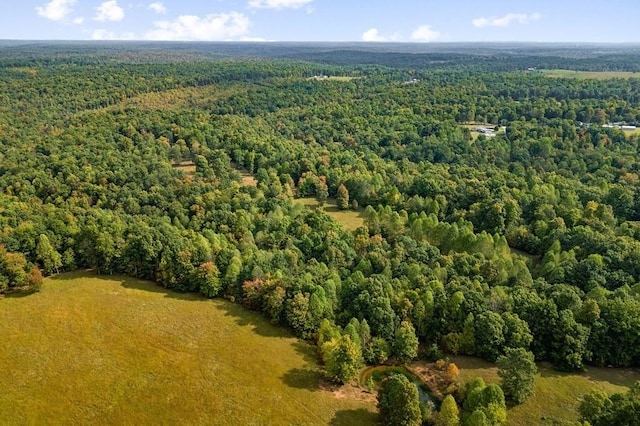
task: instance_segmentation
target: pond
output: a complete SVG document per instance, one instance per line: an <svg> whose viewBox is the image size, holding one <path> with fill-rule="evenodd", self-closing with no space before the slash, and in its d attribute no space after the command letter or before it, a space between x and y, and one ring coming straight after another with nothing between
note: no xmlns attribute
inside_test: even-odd
<svg viewBox="0 0 640 426"><path fill-rule="evenodd" d="M360 375L360 385L364 387L366 383L371 377L376 384L376 386L386 378L395 374L401 374L408 378L418 389L420 403L421 402L425 404L431 403L435 405L436 407L440 405L440 401L431 392L428 386L406 368L399 366L375 366L365 369Z"/></svg>

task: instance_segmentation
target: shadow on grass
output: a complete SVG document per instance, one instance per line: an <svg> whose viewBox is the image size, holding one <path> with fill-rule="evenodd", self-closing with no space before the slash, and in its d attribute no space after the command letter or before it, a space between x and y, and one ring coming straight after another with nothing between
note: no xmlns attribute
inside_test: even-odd
<svg viewBox="0 0 640 426"><path fill-rule="evenodd" d="M16 290L18 291L14 291L0 295L0 299L3 297L8 299L15 298L22 298L30 296L38 293L38 291L26 290Z"/></svg>
<svg viewBox="0 0 640 426"><path fill-rule="evenodd" d="M297 389L303 389L311 391L319 391L320 387L319 385L322 378L323 377L320 371L307 368L294 368L285 373L281 378L282 382L289 387Z"/></svg>
<svg viewBox="0 0 640 426"><path fill-rule="evenodd" d="M84 277L101 277L101 275L96 274L94 270L88 269L83 270L78 270L69 272L65 272L50 276L46 279L53 281L72 281Z"/></svg>
<svg viewBox="0 0 640 426"><path fill-rule="evenodd" d="M258 313L250 311L245 307L226 301L221 301L217 299L221 302L218 306L224 311L227 316L231 316L239 326L248 326L252 327L252 331L261 336L266 337L274 337L289 338L294 337L289 331L279 326L272 324Z"/></svg>
<svg viewBox="0 0 640 426"><path fill-rule="evenodd" d="M336 426L366 425L376 425L380 424L378 414L362 408L361 409L343 410L337 412L329 423L329 425Z"/></svg>
<svg viewBox="0 0 640 426"><path fill-rule="evenodd" d="M292 346L297 353L302 356L305 363L308 363L313 365L317 365L320 360L317 347L310 344L304 341L298 340L293 343Z"/></svg>

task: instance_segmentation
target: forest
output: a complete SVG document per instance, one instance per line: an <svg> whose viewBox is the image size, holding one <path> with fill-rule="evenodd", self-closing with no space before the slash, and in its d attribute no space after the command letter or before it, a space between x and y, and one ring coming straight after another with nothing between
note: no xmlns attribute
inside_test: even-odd
<svg viewBox="0 0 640 426"><path fill-rule="evenodd" d="M445 354L467 354L495 362L518 352L566 371L583 371L589 366L640 367L640 141L640 97L639 50L624 49L603 53L533 48L514 55L499 49L479 52L461 45L450 51L398 52L339 46L306 47L238 45L86 44L0 44L0 293L37 290L43 276L82 269L155 281L164 288L229 299L318 344L329 375L347 383L361 365L438 358ZM324 211L295 203L302 196L335 201L340 209L360 212L365 224L350 232ZM605 72L605 78L555 78L544 74L542 68ZM254 175L256 185L243 184L241 171ZM613 71L629 71L630 78L606 78Z"/></svg>

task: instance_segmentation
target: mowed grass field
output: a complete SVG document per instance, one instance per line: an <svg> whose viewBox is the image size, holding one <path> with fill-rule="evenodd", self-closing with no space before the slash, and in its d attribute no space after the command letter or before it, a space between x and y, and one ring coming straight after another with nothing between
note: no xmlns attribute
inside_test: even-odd
<svg viewBox="0 0 640 426"><path fill-rule="evenodd" d="M606 71L601 72L589 71L579 71L558 69L556 70L540 70L545 76L556 78L566 78L589 79L595 79L602 80L616 78L628 79L631 78L640 78L640 73L617 71Z"/></svg>
<svg viewBox="0 0 640 426"><path fill-rule="evenodd" d="M549 364L538 364L539 372L536 378L536 384L534 394L522 404L508 409L508 424L517 426L534 425L556 425L579 420L579 414L577 409L582 397L592 389L597 388L609 393L624 392L640 378L640 371L636 369L619 369L590 367L586 373L565 373L554 370ZM461 356L454 356L450 358L460 369L460 380L464 382L469 381L476 377L481 377L488 383L499 383L500 379L497 374L497 369L494 364L476 358Z"/></svg>
<svg viewBox="0 0 640 426"><path fill-rule="evenodd" d="M125 277L98 277L88 273L73 273L46 279L41 292L33 295L0 299L0 424L221 424L240 425L263 424L375 424L377 417L373 401L324 389L315 348L291 336L286 330L272 325L256 314L223 300L207 300L194 295L167 292L154 284Z"/></svg>
<svg viewBox="0 0 640 426"><path fill-rule="evenodd" d="M318 202L315 197L303 197L294 200L294 202L298 202L309 208L315 208L322 207L325 213L326 213L343 226L347 231L353 231L364 224L364 219L362 215L363 209L355 210L348 209L346 210L340 210L337 206L336 201L333 197L322 203Z"/></svg>

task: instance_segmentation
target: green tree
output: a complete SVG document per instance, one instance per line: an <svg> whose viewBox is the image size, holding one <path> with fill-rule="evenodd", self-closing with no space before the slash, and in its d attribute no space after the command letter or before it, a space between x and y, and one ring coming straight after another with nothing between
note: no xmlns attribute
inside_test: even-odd
<svg viewBox="0 0 640 426"><path fill-rule="evenodd" d="M44 234L40 234L36 248L36 254L38 261L40 261L43 266L45 274L50 275L55 272L56 274L62 265L62 258L59 252L55 250L48 237Z"/></svg>
<svg viewBox="0 0 640 426"><path fill-rule="evenodd" d="M344 185L345 184L340 184L337 190L336 196L336 200L338 208L343 210L348 208L349 206L349 193L347 189Z"/></svg>
<svg viewBox="0 0 640 426"><path fill-rule="evenodd" d="M585 395L579 406L579 412L582 418L592 424L596 424L605 414L611 410L611 401L608 395L604 392L598 389L595 389Z"/></svg>
<svg viewBox="0 0 640 426"><path fill-rule="evenodd" d="M443 400L441 406L440 411L435 422L436 426L457 426L460 424L459 413L459 409L457 405L455 400L452 395L447 395Z"/></svg>
<svg viewBox="0 0 640 426"><path fill-rule="evenodd" d="M412 323L408 321L402 321L398 329L396 330L393 348L395 356L402 362L410 361L416 357L419 343Z"/></svg>
<svg viewBox="0 0 640 426"><path fill-rule="evenodd" d="M327 199L329 194L327 184L324 176L320 176L316 181L316 198L320 203L324 203Z"/></svg>
<svg viewBox="0 0 640 426"><path fill-rule="evenodd" d="M337 340L333 340L324 344L322 349L326 368L330 376L341 383L349 383L357 374L362 365L362 352L360 347L356 343L352 341L350 336L345 334Z"/></svg>
<svg viewBox="0 0 640 426"><path fill-rule="evenodd" d="M390 352L390 348L388 342L384 339L380 337L373 337L369 345L365 348L365 352L364 354L366 362L372 364L384 364L388 359Z"/></svg>
<svg viewBox="0 0 640 426"><path fill-rule="evenodd" d="M537 372L537 367L534 361L534 355L529 351L523 348L507 348L504 355L499 357L497 361L498 373L502 380L502 387L507 398L518 404L524 402L533 392L535 381L535 375Z"/></svg>
<svg viewBox="0 0 640 426"><path fill-rule="evenodd" d="M219 270L213 262L205 262L195 269L193 273L194 286L198 289L200 293L208 297L213 297L217 296L221 289L222 285L219 275Z"/></svg>
<svg viewBox="0 0 640 426"><path fill-rule="evenodd" d="M416 386L407 379L404 375L396 374L384 380L378 392L377 398L382 422L384 425L401 426L419 426L422 422L419 398L419 394Z"/></svg>

